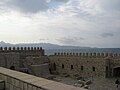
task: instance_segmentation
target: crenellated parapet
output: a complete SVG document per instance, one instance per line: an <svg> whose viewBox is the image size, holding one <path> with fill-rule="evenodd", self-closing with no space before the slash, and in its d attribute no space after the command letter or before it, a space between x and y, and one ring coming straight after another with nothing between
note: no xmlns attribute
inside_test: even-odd
<svg viewBox="0 0 120 90"><path fill-rule="evenodd" d="M12 51L16 52L27 51L45 51L41 48L43 47L0 47L0 52L14 52Z"/></svg>
<svg viewBox="0 0 120 90"><path fill-rule="evenodd" d="M54 53L54 56L70 56L83 57L104 57L102 58L107 57L120 57L120 54L116 53L94 53L96 52L92 53L87 53L89 52L85 53L79 53L65 52L64 53L62 52L60 53L59 51L58 53Z"/></svg>

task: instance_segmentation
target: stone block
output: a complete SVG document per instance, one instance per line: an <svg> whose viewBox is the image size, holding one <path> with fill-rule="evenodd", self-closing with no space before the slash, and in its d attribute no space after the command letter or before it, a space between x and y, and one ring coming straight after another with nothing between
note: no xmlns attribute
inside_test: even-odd
<svg viewBox="0 0 120 90"><path fill-rule="evenodd" d="M14 86L10 84L10 90L14 90L13 87Z"/></svg>
<svg viewBox="0 0 120 90"><path fill-rule="evenodd" d="M9 89L10 88L10 84L9 83L5 83L6 89Z"/></svg>
<svg viewBox="0 0 120 90"><path fill-rule="evenodd" d="M4 80L4 75L2 73L0 76L0 79Z"/></svg>
<svg viewBox="0 0 120 90"><path fill-rule="evenodd" d="M8 83L12 83L12 79L9 77L7 77L7 81Z"/></svg>
<svg viewBox="0 0 120 90"><path fill-rule="evenodd" d="M75 90L73 88L75 87L73 86L68 85L61 83L56 82L42 86L44 88L48 90L72 90L72 89Z"/></svg>
<svg viewBox="0 0 120 90"><path fill-rule="evenodd" d="M10 84L15 85L14 82L15 84L15 79L13 78L11 78L12 83Z"/></svg>
<svg viewBox="0 0 120 90"><path fill-rule="evenodd" d="M1 80L0 81L0 90L4 90L5 88L5 81Z"/></svg>
<svg viewBox="0 0 120 90"><path fill-rule="evenodd" d="M2 79L2 74L0 74L0 79Z"/></svg>
<svg viewBox="0 0 120 90"><path fill-rule="evenodd" d="M19 84L19 80L15 79L14 80L14 85L17 87L21 86Z"/></svg>
<svg viewBox="0 0 120 90"><path fill-rule="evenodd" d="M19 88L22 90L23 90L24 84L22 81L19 81Z"/></svg>
<svg viewBox="0 0 120 90"><path fill-rule="evenodd" d="M23 86L23 90L28 90L28 88L27 83L24 83Z"/></svg>
<svg viewBox="0 0 120 90"><path fill-rule="evenodd" d="M91 80L87 80L85 83L85 85L90 85L92 83Z"/></svg>
<svg viewBox="0 0 120 90"><path fill-rule="evenodd" d="M14 86L13 85L13 90L17 90L18 89Z"/></svg>
<svg viewBox="0 0 120 90"><path fill-rule="evenodd" d="M33 90L33 86L32 85L28 85L28 90Z"/></svg>
<svg viewBox="0 0 120 90"><path fill-rule="evenodd" d="M88 89L88 85L86 85L85 84L84 89Z"/></svg>
<svg viewBox="0 0 120 90"><path fill-rule="evenodd" d="M17 90L22 90L19 88L17 88Z"/></svg>
<svg viewBox="0 0 120 90"><path fill-rule="evenodd" d="M38 90L36 86L33 86L33 90Z"/></svg>

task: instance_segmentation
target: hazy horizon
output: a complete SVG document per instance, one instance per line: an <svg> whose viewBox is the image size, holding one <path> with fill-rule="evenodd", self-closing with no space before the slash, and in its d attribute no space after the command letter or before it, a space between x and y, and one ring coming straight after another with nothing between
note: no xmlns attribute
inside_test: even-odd
<svg viewBox="0 0 120 90"><path fill-rule="evenodd" d="M38 42L36 43L34 42L34 43L31 43L31 42L29 43L28 41L27 43L9 43L9 42L0 41L0 46L6 47L6 46L9 47L9 44L11 45L11 47L14 47L14 46L17 47L20 46L20 47L23 47L23 45L25 45L25 47L29 47L30 46L33 47L35 45L38 45L34 47L46 47L46 46L49 47L50 46L51 47L52 46L52 50L55 47L56 50L56 46L58 46L58 47L71 47L71 50L73 46L73 50L75 47L76 49L100 49L101 48L102 49L103 48L104 49L104 48L107 49L107 48L110 48L113 49L114 47L90 47L90 46L77 46L77 45L59 45L59 44L54 44L54 43L41 43L41 42ZM119 47L115 47L120 49ZM42 46L40 46L41 44ZM4 45L6 45L4 46ZM46 45L44 46L44 45ZM32 46L31 45L32 45ZM39 45L39 46L38 46Z"/></svg>
<svg viewBox="0 0 120 90"><path fill-rule="evenodd" d="M4 42L16 44L19 43L48 43L69 46L81 46L87 47L108 48L120 48L120 5L120 0L111 0L113 1L107 0L0 0L0 41L4 41Z"/></svg>

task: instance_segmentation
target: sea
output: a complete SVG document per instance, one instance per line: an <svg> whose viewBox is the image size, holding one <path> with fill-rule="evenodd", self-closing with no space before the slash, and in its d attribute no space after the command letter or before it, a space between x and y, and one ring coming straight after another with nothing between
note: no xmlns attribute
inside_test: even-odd
<svg viewBox="0 0 120 90"><path fill-rule="evenodd" d="M68 52L71 53L69 52L76 53L95 53L93 52L98 53L110 53L117 54L115 53L120 54L120 48L90 48L88 49L51 49L47 50L47 48L45 51L45 55L54 55L54 53L58 53L59 51L59 53L64 52L62 53L66 52Z"/></svg>

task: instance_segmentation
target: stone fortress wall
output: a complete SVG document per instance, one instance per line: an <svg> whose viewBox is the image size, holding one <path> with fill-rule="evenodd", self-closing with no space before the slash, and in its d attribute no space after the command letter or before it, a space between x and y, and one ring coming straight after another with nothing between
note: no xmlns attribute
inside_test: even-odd
<svg viewBox="0 0 120 90"><path fill-rule="evenodd" d="M11 68L11 66L17 67L15 68L18 72L20 68L20 61L19 63L20 58L19 53L12 52L8 53L2 53L4 52L0 53L0 66L3 67L7 68Z"/></svg>
<svg viewBox="0 0 120 90"><path fill-rule="evenodd" d="M56 53L53 55L49 56L51 67L52 70L56 70L59 74L66 74L71 76L74 77L80 76L81 77L111 77L119 75L116 73L119 72L120 72L120 70L117 69L120 67L120 54L104 53Z"/></svg>
<svg viewBox="0 0 120 90"><path fill-rule="evenodd" d="M39 52L39 55L42 55L40 56L44 55L44 49L41 48L43 47L16 47L18 48L14 47L3 47L5 48L1 47L0 48L0 54L1 52L4 53L13 52L26 53L26 54L29 53L35 54Z"/></svg>
<svg viewBox="0 0 120 90"><path fill-rule="evenodd" d="M120 54L104 53L64 53L55 53L54 55L46 56L44 53L44 49L43 49L40 47L16 47L18 48L12 47L14 48L8 47L10 48L4 47L0 47L0 66L13 69L20 71L25 71L28 73L38 76L42 74L43 76L46 75L42 73L46 72L44 73L48 74L48 72L54 74L55 72L61 75L67 75L73 77L109 77L118 76L120 73Z"/></svg>
<svg viewBox="0 0 120 90"><path fill-rule="evenodd" d="M3 47L5 48L1 47L0 48L0 63L1 61L0 66L2 66L7 68L11 68L9 67L14 66L16 70L19 70L24 67L23 62L24 64L24 59L26 59L28 57L35 57L44 56L44 49L43 49L40 47L16 47L18 48L14 47Z"/></svg>

